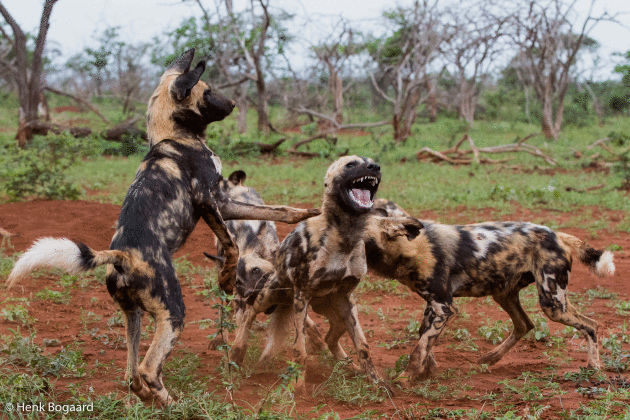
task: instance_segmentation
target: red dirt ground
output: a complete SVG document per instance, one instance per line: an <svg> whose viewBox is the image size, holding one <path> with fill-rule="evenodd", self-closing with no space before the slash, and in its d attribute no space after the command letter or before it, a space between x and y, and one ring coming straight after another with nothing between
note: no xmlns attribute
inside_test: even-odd
<svg viewBox="0 0 630 420"><path fill-rule="evenodd" d="M534 404L550 406L543 418L554 418L554 413L562 409L575 410L590 399L574 391L580 385L570 380L558 379L565 394L545 397L533 404L513 393L505 393L500 381L515 379L525 372L547 375L552 367L560 377L587 364L582 338L569 339L557 350L547 342L523 339L499 363L482 372L474 362L480 355L494 347L492 343L481 339L476 329L485 322L510 319L497 305L484 299L477 299L458 306L461 313L451 320L435 349L438 371L430 390L445 386L449 389L436 400L400 390L392 400L355 406L323 396L296 396L297 412L306 413L323 403L322 412L337 411L341 418L348 418L371 409L391 416L397 412L403 417L413 414L416 419L437 406L451 410L474 408L492 412L493 401L480 398L485 395L499 394L495 401L512 403L519 416L527 414ZM82 342L89 373L97 361L102 364L112 363L117 369L108 369L80 380L82 389L92 387L97 395L117 391L123 396L126 392L121 382L124 372L126 356L124 345L113 347L90 337L80 320L81 314L89 311L101 317L100 321L89 323L89 328L124 336L122 327L109 328L105 322L118 310L104 287L93 282L88 289L73 289L71 304L65 305L32 298L28 314L36 319L37 344L44 338L60 340L60 345L46 348L53 353L74 342ZM16 251L23 251L36 239L43 236L67 237L83 241L96 250L108 248L119 211L119 206L81 201L35 201L0 205L0 226L15 235L9 241ZM371 345L373 361L380 372L393 367L400 356L409 352L414 338L402 333L414 316L419 322L425 302L415 295L399 296L407 290L399 286L397 294L372 291L360 295L358 301L361 306L360 321ZM617 272L613 277L601 279L591 274L578 261L574 264L569 289L582 297L582 311L599 322L599 340L613 333L620 334L625 318L617 314L609 299L588 299L585 294L587 290L602 287L619 294L620 299L630 301L630 286L626 278L630 263L627 253L621 251L615 257ZM189 350L202 358L201 374L212 377L207 389L220 397L228 399L216 369L222 357L221 352L209 350L206 336L214 332L213 328L201 330L198 324L188 324L175 351ZM237 404L251 408L261 401L269 388L277 386L278 373L284 371L290 352L286 352L271 369L240 378L240 386L233 396ZM216 316L209 300L195 294L203 284L201 277L195 274L193 281L182 281L188 323ZM207 225L200 223L185 246L175 257L185 255L194 265L213 266L202 255L202 251L214 252L214 238ZM0 291L0 300L4 302L9 297L30 297L46 287L61 291L57 275L45 275L24 281L13 289ZM630 250L630 236L626 233L600 231L588 242L599 249L614 244ZM331 373L330 366L320 366L317 357L310 357L306 379L308 388L313 389L325 381ZM424 218L459 220L464 223L493 217L493 209L487 209L475 215L476 220L468 220L456 209L449 212L425 214ZM560 222L570 216L561 213L515 210L514 214L503 219L525 220L543 217ZM462 344L451 333L465 327L476 340L479 350L475 351L453 348ZM620 220L619 214L592 209L594 217L605 217L612 222ZM391 343L394 336L412 340L388 349L376 343ZM8 334L8 329L16 329L18 323L0 320L0 334ZM59 392L77 379L59 379L55 386ZM585 239L589 238L587 231L576 229L561 229ZM283 238L292 227L278 222L279 237ZM548 322L552 335L565 327ZM341 341L348 352L352 347L346 336ZM141 351L147 351L149 340L142 340ZM316 318L321 330L327 331L322 319ZM611 354L609 350L600 349L603 355ZM169 378L166 374L164 383L169 387ZM616 373L605 372L611 379ZM310 203L298 207L310 207Z"/></svg>

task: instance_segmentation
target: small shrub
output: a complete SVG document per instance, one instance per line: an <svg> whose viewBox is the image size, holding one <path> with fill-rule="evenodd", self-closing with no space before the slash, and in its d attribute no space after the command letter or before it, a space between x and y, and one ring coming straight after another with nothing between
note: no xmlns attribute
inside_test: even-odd
<svg viewBox="0 0 630 420"><path fill-rule="evenodd" d="M507 324L502 321L496 321L494 324L481 326L478 330L479 335L480 335L485 339L492 342L495 345L501 342L506 336L509 331Z"/></svg>
<svg viewBox="0 0 630 420"><path fill-rule="evenodd" d="M68 134L63 134L55 137L35 138L29 149L25 150L14 149L9 156L5 157L4 165L0 165L0 177L6 179L3 187L10 200L17 201L27 198L62 199L77 200L84 192L76 185L67 180L64 173L67 169L76 164L81 155L77 152L76 147L73 143L74 138Z"/></svg>

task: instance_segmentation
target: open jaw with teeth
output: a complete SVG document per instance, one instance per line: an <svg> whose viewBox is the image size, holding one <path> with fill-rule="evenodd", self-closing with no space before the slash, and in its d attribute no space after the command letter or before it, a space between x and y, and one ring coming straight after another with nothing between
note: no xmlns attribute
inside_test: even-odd
<svg viewBox="0 0 630 420"><path fill-rule="evenodd" d="M349 196L359 207L366 208L370 208L374 205L373 199L378 187L378 180L376 177L368 176L363 176L365 177L358 178L353 181L349 189Z"/></svg>

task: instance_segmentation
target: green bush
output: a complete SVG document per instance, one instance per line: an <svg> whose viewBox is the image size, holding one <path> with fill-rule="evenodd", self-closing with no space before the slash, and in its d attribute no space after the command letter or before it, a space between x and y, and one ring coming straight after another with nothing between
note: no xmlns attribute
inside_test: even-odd
<svg viewBox="0 0 630 420"><path fill-rule="evenodd" d="M29 198L60 199L78 199L83 193L82 189L66 179L64 171L75 164L81 156L80 147L76 145L76 140L68 134L64 134L54 137L35 137L28 149L24 150L7 148L5 155L0 163L0 177L5 180L2 186L11 201L17 201Z"/></svg>

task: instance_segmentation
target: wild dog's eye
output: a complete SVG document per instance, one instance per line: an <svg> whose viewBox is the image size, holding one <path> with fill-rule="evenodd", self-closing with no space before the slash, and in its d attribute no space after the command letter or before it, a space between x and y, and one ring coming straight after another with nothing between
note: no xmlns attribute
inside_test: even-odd
<svg viewBox="0 0 630 420"><path fill-rule="evenodd" d="M262 272L260 268L256 267L252 269L251 272L252 275L260 275Z"/></svg>
<svg viewBox="0 0 630 420"><path fill-rule="evenodd" d="M356 166L357 164L357 162L353 161L354 162L350 162L345 165L347 169L348 168L351 168Z"/></svg>

